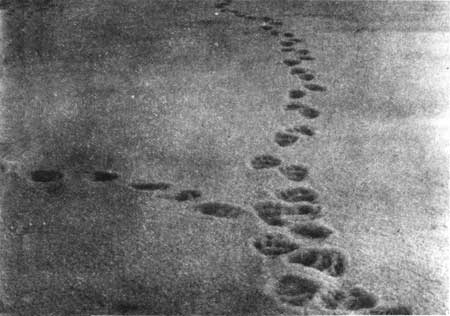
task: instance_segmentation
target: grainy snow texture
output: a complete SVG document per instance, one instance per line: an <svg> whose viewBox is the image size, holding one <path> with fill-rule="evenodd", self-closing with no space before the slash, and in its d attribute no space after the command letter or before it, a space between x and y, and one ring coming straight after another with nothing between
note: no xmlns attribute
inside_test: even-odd
<svg viewBox="0 0 450 316"><path fill-rule="evenodd" d="M105 314L162 315L440 314L449 313L448 171L450 82L450 4L444 1L158 0L39 0L17 1L0 1L0 50L2 62L0 120L0 312L24 315Z"/></svg>

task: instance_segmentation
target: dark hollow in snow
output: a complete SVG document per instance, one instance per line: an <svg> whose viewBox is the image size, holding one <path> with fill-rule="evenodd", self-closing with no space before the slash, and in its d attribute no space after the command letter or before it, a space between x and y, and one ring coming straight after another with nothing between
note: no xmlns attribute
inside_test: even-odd
<svg viewBox="0 0 450 316"><path fill-rule="evenodd" d="M307 168L305 166L297 165L287 165L289 166L284 166L279 168L280 173L284 175L287 179L294 181L302 181L306 176L308 172Z"/></svg>
<svg viewBox="0 0 450 316"><path fill-rule="evenodd" d="M197 205L196 208L197 210L206 215L225 218L235 218L241 216L245 212L242 208L230 204L217 202L207 202Z"/></svg>
<svg viewBox="0 0 450 316"><path fill-rule="evenodd" d="M301 61L296 59L287 59L283 60L283 63L286 65L292 67L290 66L294 66L300 64Z"/></svg>
<svg viewBox="0 0 450 316"><path fill-rule="evenodd" d="M303 91L301 90L290 90L289 93L289 97L293 99L298 99L303 97L307 94Z"/></svg>
<svg viewBox="0 0 450 316"><path fill-rule="evenodd" d="M325 272L330 275L336 277L340 276L347 270L348 261L346 257L342 252L337 249L329 248L306 248L300 249L294 253L292 253L288 259L290 263L300 264L309 267Z"/></svg>
<svg viewBox="0 0 450 316"><path fill-rule="evenodd" d="M291 229L292 232L306 237L313 238L326 238L333 233L333 230L328 227L325 226L314 222L309 222L307 223L298 223L293 227Z"/></svg>
<svg viewBox="0 0 450 316"><path fill-rule="evenodd" d="M278 191L276 194L278 198L287 202L302 202L300 201L314 202L318 198L318 194L312 189L304 187L296 187L294 188L290 188Z"/></svg>
<svg viewBox="0 0 450 316"><path fill-rule="evenodd" d="M160 182L156 182L154 183L150 182L148 183L131 183L130 186L137 190L155 191L156 190L166 190L170 188L172 184L168 183Z"/></svg>
<svg viewBox="0 0 450 316"><path fill-rule="evenodd" d="M275 137L274 141L281 147L285 147L293 145L299 138L299 137L295 135L282 132L277 132L275 135Z"/></svg>
<svg viewBox="0 0 450 316"><path fill-rule="evenodd" d="M254 169L260 169L271 168L276 167L280 165L282 161L278 158L274 156L266 154L267 155L262 155L256 156L251 160L251 164Z"/></svg>
<svg viewBox="0 0 450 316"><path fill-rule="evenodd" d="M115 180L119 178L119 176L117 173L106 171L95 171L94 174L94 181L103 182L111 181Z"/></svg>
<svg viewBox="0 0 450 316"><path fill-rule="evenodd" d="M190 189L188 190L183 190L176 194L174 198L175 198L175 200L180 202L191 201L200 198L202 194L201 193L199 190L194 190Z"/></svg>
<svg viewBox="0 0 450 316"><path fill-rule="evenodd" d="M56 170L35 170L30 173L32 181L39 182L50 182L57 181L63 178L63 174L60 172Z"/></svg>
<svg viewBox="0 0 450 316"><path fill-rule="evenodd" d="M266 235L258 237L253 244L256 249L263 254L267 256L276 256L291 252L299 248L299 245L291 241L285 236L281 234L266 234Z"/></svg>

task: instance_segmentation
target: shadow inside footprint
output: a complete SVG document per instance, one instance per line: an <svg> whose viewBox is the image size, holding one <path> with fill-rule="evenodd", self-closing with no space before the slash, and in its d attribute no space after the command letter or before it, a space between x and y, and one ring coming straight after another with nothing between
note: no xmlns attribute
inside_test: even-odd
<svg viewBox="0 0 450 316"><path fill-rule="evenodd" d="M310 248L308 249L300 249L294 253L290 254L289 261L291 263L300 264L309 267L325 272L330 275L335 277L340 276L344 273L347 268L348 263L346 256L342 252L337 249L328 248Z"/></svg>
<svg viewBox="0 0 450 316"><path fill-rule="evenodd" d="M294 225L291 229L292 232L306 237L313 238L326 238L333 233L332 229L326 226L313 222L310 222L306 223L298 223Z"/></svg>
<svg viewBox="0 0 450 316"><path fill-rule="evenodd" d="M395 306L380 306L370 310L369 313L371 315L412 315L413 313L411 306L403 305L397 305Z"/></svg>
<svg viewBox="0 0 450 316"><path fill-rule="evenodd" d="M296 52L300 55L306 55L310 54L310 51L307 49L298 49Z"/></svg>
<svg viewBox="0 0 450 316"><path fill-rule="evenodd" d="M358 287L356 287L351 289L345 303L346 308L350 310L356 310L368 308L371 308L377 305L378 299L375 295L362 288Z"/></svg>
<svg viewBox="0 0 450 316"><path fill-rule="evenodd" d="M289 240L285 235L281 234L268 234L258 237L254 242L254 246L258 251L267 256L276 256L291 252L299 248L299 245Z"/></svg>
<svg viewBox="0 0 450 316"><path fill-rule="evenodd" d="M306 105L303 104L298 102L291 102L285 105L284 104L284 109L288 111L295 110L303 109Z"/></svg>
<svg viewBox="0 0 450 316"><path fill-rule="evenodd" d="M300 43L305 41L303 39L295 38L291 38L290 41L292 41L296 43Z"/></svg>
<svg viewBox="0 0 450 316"><path fill-rule="evenodd" d="M310 61L315 60L315 58L309 55L299 55L298 57L302 60Z"/></svg>
<svg viewBox="0 0 450 316"><path fill-rule="evenodd" d="M273 28L273 26L269 25L262 25L261 28L266 31L272 30Z"/></svg>
<svg viewBox="0 0 450 316"><path fill-rule="evenodd" d="M288 205L279 202L271 201L262 201L253 205L253 207L259 217L265 222L269 225L274 226L281 226L285 225L285 221L282 218L283 215L288 216L301 216L308 215L309 219L314 219L321 216L321 207L317 205L314 205L307 203Z"/></svg>
<svg viewBox="0 0 450 316"><path fill-rule="evenodd" d="M225 203L213 202L206 202L196 206L196 210L197 210L204 214L217 217L230 218L235 218L245 213L245 210L237 206Z"/></svg>
<svg viewBox="0 0 450 316"><path fill-rule="evenodd" d="M269 225L274 226L283 226L284 222L281 218L283 211L284 206L279 203L275 203L270 201L266 202L260 202L256 203L253 207L260 218Z"/></svg>
<svg viewBox="0 0 450 316"><path fill-rule="evenodd" d="M281 47L281 52L293 52L295 49L291 47L283 47L282 49Z"/></svg>
<svg viewBox="0 0 450 316"><path fill-rule="evenodd" d="M279 42L282 47L292 47L295 43L291 41L281 41Z"/></svg>
<svg viewBox="0 0 450 316"><path fill-rule="evenodd" d="M174 199L179 202L190 201L200 198L202 194L201 193L199 190L182 190L174 196Z"/></svg>
<svg viewBox="0 0 450 316"><path fill-rule="evenodd" d="M308 171L306 167L305 166L297 165L290 165L288 166L284 166L279 168L280 173L284 175L287 179L294 181L302 181L307 175Z"/></svg>
<svg viewBox="0 0 450 316"><path fill-rule="evenodd" d="M271 155L258 155L260 156L255 156L250 162L253 168L258 170L259 169L271 168L276 167L280 165L282 161L278 158Z"/></svg>
<svg viewBox="0 0 450 316"><path fill-rule="evenodd" d="M295 36L293 33L289 32L286 32L282 35L288 38L291 38Z"/></svg>
<svg viewBox="0 0 450 316"><path fill-rule="evenodd" d="M285 211L284 215L309 215L310 219L314 219L322 216L322 210L321 206L316 204L312 204L308 202L304 202L298 204L290 205L289 208L285 208L284 211Z"/></svg>
<svg viewBox="0 0 450 316"><path fill-rule="evenodd" d="M171 184L170 183L158 182L153 183L149 182L151 183L131 183L130 186L137 190L155 191L156 190L166 190L170 188L171 186Z"/></svg>
<svg viewBox="0 0 450 316"><path fill-rule="evenodd" d="M275 138L274 140L279 146L284 147L290 146L294 144L299 138L299 137L295 135L282 132L278 132L275 134Z"/></svg>
<svg viewBox="0 0 450 316"><path fill-rule="evenodd" d="M299 126L295 126L291 129L295 132L297 132L307 136L313 136L315 133L313 128L306 125L297 125Z"/></svg>
<svg viewBox="0 0 450 316"><path fill-rule="evenodd" d="M30 172L30 174L32 181L39 182L50 182L57 181L63 178L63 174L60 172L56 170L35 170Z"/></svg>
<svg viewBox="0 0 450 316"><path fill-rule="evenodd" d="M226 3L217 3L216 5L215 3L215 8L217 9L221 9L226 7L227 6L229 5Z"/></svg>
<svg viewBox="0 0 450 316"><path fill-rule="evenodd" d="M304 74L300 74L298 75L301 80L306 81L310 81L314 79L315 78L313 74L307 73L302 73Z"/></svg>
<svg viewBox="0 0 450 316"><path fill-rule="evenodd" d="M300 114L306 118L311 119L317 118L320 114L321 113L317 110L313 108L308 106L305 106L299 110Z"/></svg>
<svg viewBox="0 0 450 316"><path fill-rule="evenodd" d="M339 305L345 298L346 297L346 293L342 290L334 290L336 291L331 291L327 293L322 296L322 299L325 304L326 308L331 309L336 309Z"/></svg>
<svg viewBox="0 0 450 316"><path fill-rule="evenodd" d="M289 303L296 306L301 306L305 305L308 301L312 299L319 290L321 286L316 282L310 279L294 275L284 275L278 282L276 289L277 294L281 295L280 299L285 302Z"/></svg>
<svg viewBox="0 0 450 316"><path fill-rule="evenodd" d="M318 194L312 189L304 187L296 187L294 188L290 188L276 192L276 196L282 200L286 201L287 202L300 202L304 201L309 202L314 202L318 199Z"/></svg>
<svg viewBox="0 0 450 316"><path fill-rule="evenodd" d="M298 99L303 97L307 94L305 92L301 90L296 89L294 90L290 90L289 93L289 97L293 99Z"/></svg>
<svg viewBox="0 0 450 316"><path fill-rule="evenodd" d="M308 70L304 68L299 67L295 67L291 69L290 72L293 75L298 75L307 73Z"/></svg>
<svg viewBox="0 0 450 316"><path fill-rule="evenodd" d="M282 62L286 65L291 67L297 65L301 63L301 61L296 59L287 59L283 60L284 61Z"/></svg>
<svg viewBox="0 0 450 316"><path fill-rule="evenodd" d="M278 36L279 35L279 31L277 30L273 30L269 33L274 36Z"/></svg>
<svg viewBox="0 0 450 316"><path fill-rule="evenodd" d="M119 177L119 175L117 173L105 171L95 171L93 181L102 182L112 181L118 179Z"/></svg>
<svg viewBox="0 0 450 316"><path fill-rule="evenodd" d="M307 83L307 85L305 82L304 87L312 91L319 91L321 92L326 91L326 88L320 85L311 83Z"/></svg>

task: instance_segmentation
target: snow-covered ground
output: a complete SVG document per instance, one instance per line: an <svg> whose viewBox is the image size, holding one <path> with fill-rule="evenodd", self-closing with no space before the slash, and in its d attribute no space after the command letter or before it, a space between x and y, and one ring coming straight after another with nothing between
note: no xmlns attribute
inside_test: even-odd
<svg viewBox="0 0 450 316"><path fill-rule="evenodd" d="M365 313L401 303L417 314L448 314L448 126L450 42L447 1L235 1L216 8L212 1L98 1L29 4L3 11L1 33L4 62L2 77L2 154L4 158L2 184L2 253L4 306L14 303L27 312L63 310L132 313L262 314L297 313ZM365 303L356 293L355 287L368 292ZM289 190L301 186L312 191ZM297 90L306 94L295 98Z"/></svg>

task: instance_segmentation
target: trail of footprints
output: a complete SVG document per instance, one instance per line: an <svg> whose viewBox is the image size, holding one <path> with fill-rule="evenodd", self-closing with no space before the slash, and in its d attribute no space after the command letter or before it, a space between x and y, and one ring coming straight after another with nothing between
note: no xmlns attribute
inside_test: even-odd
<svg viewBox="0 0 450 316"><path fill-rule="evenodd" d="M317 241L323 241L335 233L334 229L320 221L324 214L318 200L320 195L310 187L298 185L280 189L273 193L277 200L260 201L253 205L253 209L259 219L266 225L285 229L284 233L274 233L268 232L254 238L252 245L261 255L269 259L282 256L291 265L313 269L332 277L340 277L346 272L349 260L341 249L317 245ZM323 306L328 309L358 310L367 309L369 314L377 315L390 314L412 314L411 307L402 305L386 306L377 306L378 300L376 296L360 287L355 287L345 290L321 292L322 284L314 278L291 273L287 273L276 281L275 293L280 301L294 307L305 307L315 296L320 295ZM298 112L306 121L319 117L320 113L317 109L298 101L307 94L306 90L313 92L325 92L326 87L310 82L316 78L311 69L298 66L304 61L315 60L309 50L296 48L297 44L305 42L291 32L284 32L280 29L282 22L266 16L262 17L246 14L229 8L233 0L223 0L215 5L216 9L250 21L262 21L260 28L274 36L281 36L279 43L281 52L294 54L295 58L290 57L283 60L284 64L289 67L289 74L298 77L303 84L304 89L292 89L288 91L289 102L283 106L285 111ZM300 164L284 164L280 158L270 154L261 154L253 157L249 165L255 170L276 169L288 181L299 183L308 177L308 167ZM218 202L202 202L194 206L194 210L200 214L225 219L235 219L248 212L239 206ZM316 133L316 129L305 122L274 133L274 142L281 147L293 146L302 137L313 137ZM47 193L54 194L63 192L65 175L60 170L35 170L29 173L29 178L32 182L47 185ZM183 189L171 194L160 194L154 196L180 202L198 201L202 196L201 191L194 189ZM173 189L173 184L165 182L132 182L125 184L135 191L161 192ZM111 171L97 170L87 174L87 179L95 183L116 182L120 180L120 174ZM3 161L0 165L1 172L7 172L11 165Z"/></svg>
<svg viewBox="0 0 450 316"><path fill-rule="evenodd" d="M317 242L322 242L335 233L334 229L321 221L323 214L319 199L319 195L313 188L299 185L278 189L274 194L276 200L260 201L253 205L254 212L266 225L285 229L285 233L266 233L255 238L253 245L257 251L268 258L286 257L287 263L317 270L332 277L339 277L346 273L348 262L348 258L341 249L323 246L317 246ZM317 77L312 70L302 63L316 60L309 49L297 47L305 41L291 32L281 30L282 22L266 16L262 17L253 16L228 8L231 4L231 0L223 0L215 6L222 11L230 13L239 18L261 22L260 29L272 36L278 37L280 52L291 54L282 60L283 64L289 68L289 74L298 78L302 87L287 90L288 103L282 106L285 111L299 113L304 120L314 120L320 116L319 110L300 101L309 93L313 94L326 92L326 87L313 82ZM275 292L281 302L294 306L305 307L316 295L321 295L323 307L333 310L340 309L352 311L367 309L369 314L390 314L394 313L411 314L411 308L407 306L378 306L378 297L358 286L345 290L331 291L326 294L321 294L321 282L310 277L288 273L278 279ZM299 164L285 164L280 158L270 154L255 155L249 162L253 169L259 171L270 169L277 169L279 174L289 182L300 183L309 176L308 166ZM280 131L275 131L273 141L282 148L295 146L301 137L314 137L317 129L305 122Z"/></svg>

